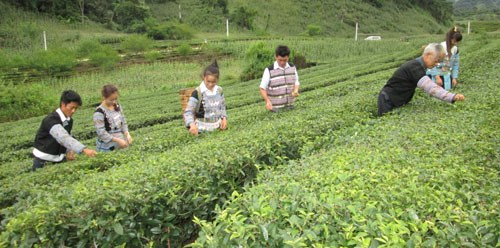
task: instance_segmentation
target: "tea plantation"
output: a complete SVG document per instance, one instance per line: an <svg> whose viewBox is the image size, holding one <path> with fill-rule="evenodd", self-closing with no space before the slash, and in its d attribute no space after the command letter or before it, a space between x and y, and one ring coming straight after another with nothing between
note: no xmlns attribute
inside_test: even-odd
<svg viewBox="0 0 500 248"><path fill-rule="evenodd" d="M124 75L117 84L129 92L121 98L135 142L129 149L87 158L79 155L75 161L49 166L32 173L30 154L33 138L43 116L0 124L0 222L0 247L191 247L498 247L500 243L499 189L500 151L500 84L498 73L500 66L499 34L485 34L477 37L466 37L460 49L462 55L460 83L453 91L465 94L466 101L449 104L431 98L419 89L411 103L381 118L375 117L378 92L399 65L419 55L423 41L412 42L386 41L371 43L329 39L306 40L286 39L265 41L269 47L284 43L317 62L316 66L300 70L301 93L293 110L277 114L267 113L258 91L259 80L242 81L223 77L219 83L224 89L228 111L229 130L192 137L183 125L177 88L159 86L147 91L133 92L134 84L155 83ZM89 102L75 116L74 135L92 148L95 141L95 132L91 119L93 110ZM253 41L218 43L233 54L241 54ZM146 65L138 75L161 72L167 74L160 64ZM181 69L188 73L198 74L201 67ZM238 60L222 62L226 65Z"/></svg>

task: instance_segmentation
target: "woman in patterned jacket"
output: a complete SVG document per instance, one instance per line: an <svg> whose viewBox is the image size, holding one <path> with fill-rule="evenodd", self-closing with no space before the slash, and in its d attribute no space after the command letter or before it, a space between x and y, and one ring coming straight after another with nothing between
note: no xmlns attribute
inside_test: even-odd
<svg viewBox="0 0 500 248"><path fill-rule="evenodd" d="M128 147L132 142L132 138L128 130L128 126L122 108L117 102L119 95L118 88L114 85L104 85L101 92L103 100L101 104L96 109L93 116L93 121L97 132L96 149L99 151L112 151L116 149Z"/></svg>
<svg viewBox="0 0 500 248"><path fill-rule="evenodd" d="M219 69L216 59L214 62L203 70L202 77L203 80L197 88L192 92L183 115L184 116L185 124L191 134L196 135L202 132L209 132L219 129L224 131L227 127L227 117L225 99L221 87L217 85L219 78Z"/></svg>

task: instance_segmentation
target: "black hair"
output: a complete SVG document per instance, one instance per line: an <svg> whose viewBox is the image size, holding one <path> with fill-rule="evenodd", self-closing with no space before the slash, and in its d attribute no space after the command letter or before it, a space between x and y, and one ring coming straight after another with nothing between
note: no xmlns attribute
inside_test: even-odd
<svg viewBox="0 0 500 248"><path fill-rule="evenodd" d="M101 93L102 97L107 98L113 94L113 93L118 92L118 88L115 85L111 84L107 84L109 85L104 85L101 91Z"/></svg>
<svg viewBox="0 0 500 248"><path fill-rule="evenodd" d="M275 51L275 55L278 56L285 57L290 55L290 50L287 46L283 45L279 45L276 49Z"/></svg>
<svg viewBox="0 0 500 248"><path fill-rule="evenodd" d="M460 31L457 27L453 27L446 35L446 49L448 54L448 58L452 57L451 56L451 40L455 40L456 42L460 42L462 39L462 35Z"/></svg>
<svg viewBox="0 0 500 248"><path fill-rule="evenodd" d="M104 85L101 91L101 94L103 98L107 98L111 96L112 94L117 93L118 93L118 89L115 85L111 84L107 84L109 85ZM115 111L120 111L120 105L117 103L115 103L114 106Z"/></svg>
<svg viewBox="0 0 500 248"><path fill-rule="evenodd" d="M214 75L218 80L219 76L219 69L218 64L216 59L214 59L212 63L203 70L202 77L204 77L208 75Z"/></svg>
<svg viewBox="0 0 500 248"><path fill-rule="evenodd" d="M65 105L71 103L71 102L75 102L80 106L82 106L82 102L81 98L79 94L72 90L65 90L67 91L63 91L60 101L60 105L65 104Z"/></svg>

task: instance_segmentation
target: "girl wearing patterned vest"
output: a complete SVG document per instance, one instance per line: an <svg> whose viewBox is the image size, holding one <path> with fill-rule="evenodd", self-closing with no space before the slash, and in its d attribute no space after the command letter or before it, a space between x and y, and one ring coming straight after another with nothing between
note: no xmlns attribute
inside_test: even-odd
<svg viewBox="0 0 500 248"><path fill-rule="evenodd" d="M102 103L96 108L93 117L93 121L97 132L96 149L99 151L112 151L116 149L128 147L132 142L132 138L128 130L128 126L123 111L117 101L119 94L117 87L113 85L104 85L101 92L103 99Z"/></svg>
<svg viewBox="0 0 500 248"><path fill-rule="evenodd" d="M266 109L275 112L286 109L292 108L296 97L300 94L298 93L300 85L296 68L294 65L288 62L290 50L287 46L281 46L281 45L276 48L275 55L276 62L265 69L263 75L260 86L260 93L266 103Z"/></svg>
<svg viewBox="0 0 500 248"><path fill-rule="evenodd" d="M227 117L225 99L221 87L217 85L219 78L219 69L216 59L212 64L205 68L202 74L203 81L200 84L192 93L191 97L190 97L183 115L184 116L185 124L191 134L196 135L202 132L210 132L218 129L225 130L227 127Z"/></svg>

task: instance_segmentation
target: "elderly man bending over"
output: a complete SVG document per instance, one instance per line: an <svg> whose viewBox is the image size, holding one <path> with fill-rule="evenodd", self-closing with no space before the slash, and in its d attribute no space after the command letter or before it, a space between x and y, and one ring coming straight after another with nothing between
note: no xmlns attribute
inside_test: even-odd
<svg viewBox="0 0 500 248"><path fill-rule="evenodd" d="M400 107L410 102L415 92L417 86L432 96L441 100L453 103L457 101L465 100L463 94L454 94L447 91L432 81L426 74L426 68L432 68L438 64L444 53L443 47L437 43L431 43L425 47L423 55L413 60L407 62L398 68L379 93L378 102L378 115L381 116L395 108Z"/></svg>

